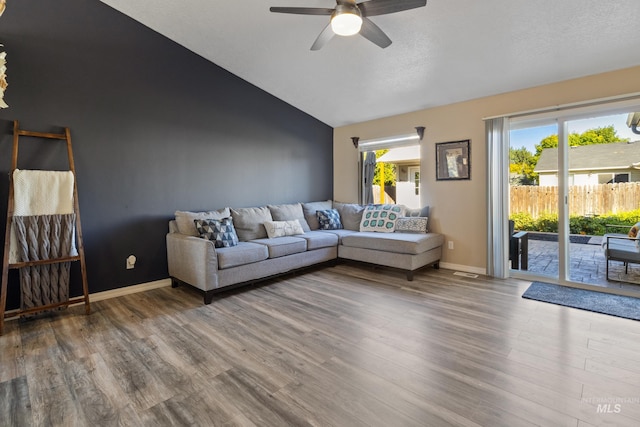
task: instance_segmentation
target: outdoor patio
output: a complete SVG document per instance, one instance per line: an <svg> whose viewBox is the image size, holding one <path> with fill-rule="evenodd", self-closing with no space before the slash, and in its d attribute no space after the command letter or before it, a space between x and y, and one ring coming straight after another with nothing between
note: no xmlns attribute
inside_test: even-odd
<svg viewBox="0 0 640 427"><path fill-rule="evenodd" d="M611 288L622 288L640 292L640 264L630 264L626 275L625 268L621 262L611 261L609 267L609 276L622 282L606 281L606 262L601 244L603 238L599 236L578 236L584 238L578 239L581 243L570 243L570 277L572 281ZM535 274L558 277L558 242L533 238L529 238L528 245L528 271Z"/></svg>

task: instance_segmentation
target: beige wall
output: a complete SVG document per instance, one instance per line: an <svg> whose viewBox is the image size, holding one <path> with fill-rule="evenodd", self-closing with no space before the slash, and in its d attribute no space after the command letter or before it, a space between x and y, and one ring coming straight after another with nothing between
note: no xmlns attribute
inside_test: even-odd
<svg viewBox="0 0 640 427"><path fill-rule="evenodd" d="M444 234L447 241L453 241L454 249L450 250L445 247L442 261L443 267L482 273L486 267L487 216L486 211L486 154L483 118L547 107L637 92L640 90L640 67L630 68L469 101L341 127L334 129L334 199L343 202L358 202L358 152L353 146L350 137L357 136L362 140L409 133L417 126L426 126L425 137L422 143L421 184L422 204L432 206L430 226L433 230ZM471 139L471 181L435 181L435 143L460 140Z"/></svg>

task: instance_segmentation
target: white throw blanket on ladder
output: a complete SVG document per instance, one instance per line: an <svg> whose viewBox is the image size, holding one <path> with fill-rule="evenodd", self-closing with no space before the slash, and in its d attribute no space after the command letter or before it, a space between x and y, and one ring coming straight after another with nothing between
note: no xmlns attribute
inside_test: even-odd
<svg viewBox="0 0 640 427"><path fill-rule="evenodd" d="M16 169L13 174L14 202L14 216L28 216L70 214L74 212L73 197L74 191L74 176L72 171L65 171L20 170ZM12 225L10 241L9 263L15 263L19 261L18 250L15 232ZM73 238L72 255L77 255L75 244L75 238Z"/></svg>

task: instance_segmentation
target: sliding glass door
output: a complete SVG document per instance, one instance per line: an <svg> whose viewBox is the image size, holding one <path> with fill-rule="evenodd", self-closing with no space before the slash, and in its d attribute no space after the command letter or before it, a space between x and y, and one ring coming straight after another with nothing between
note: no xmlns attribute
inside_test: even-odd
<svg viewBox="0 0 640 427"><path fill-rule="evenodd" d="M559 283L640 290L640 265L626 266L622 263L610 262L607 278L607 264L602 247L603 234L615 232L626 235L633 224L640 221L640 137L635 120L640 109L636 101L600 105L518 117L509 120L509 193L504 202L508 205L509 222L512 226L507 232L509 274L513 277L550 279Z"/></svg>
<svg viewBox="0 0 640 427"><path fill-rule="evenodd" d="M559 275L558 210L558 175L557 156L548 156L545 150L551 140L555 140L557 148L558 127L555 119L541 121L536 120L513 121L510 126L509 141L509 225L509 265L512 272L538 275L558 280Z"/></svg>
<svg viewBox="0 0 640 427"><path fill-rule="evenodd" d="M609 278L607 278L607 268L602 249L603 235L607 233L628 234L631 227L640 220L640 136L634 133L627 122L635 113L633 109L619 114L594 114L590 116L567 121L568 164L567 168L569 248L568 276L570 281L605 287L622 287L640 282L640 271L637 265L629 267L619 262L610 262Z"/></svg>

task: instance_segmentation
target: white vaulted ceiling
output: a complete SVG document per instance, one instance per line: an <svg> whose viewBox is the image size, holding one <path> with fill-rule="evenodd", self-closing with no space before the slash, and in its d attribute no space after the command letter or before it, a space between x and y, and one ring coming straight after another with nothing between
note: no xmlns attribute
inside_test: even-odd
<svg viewBox="0 0 640 427"><path fill-rule="evenodd" d="M640 65L640 0L428 0L427 7L371 18L393 41L390 47L382 49L360 36L333 38L321 51L310 51L310 46L328 22L328 17L269 13L269 6L335 7L335 0L101 0L107 4L249 82L333 127L389 116L607 71Z"/></svg>

